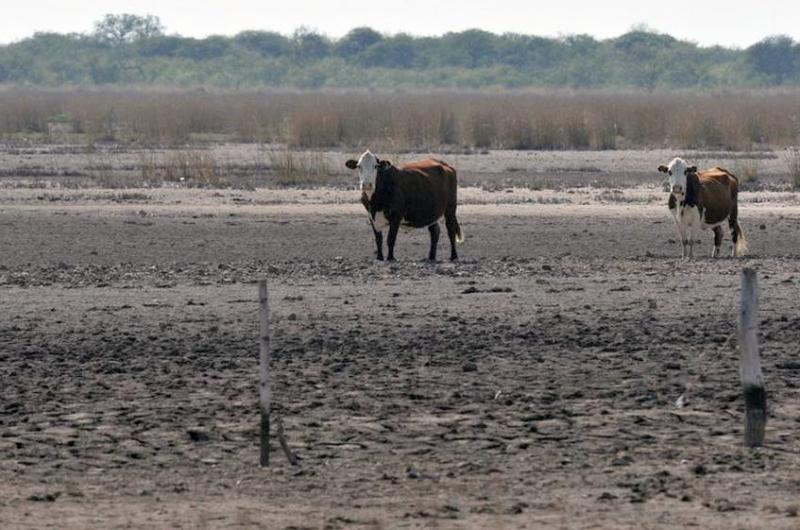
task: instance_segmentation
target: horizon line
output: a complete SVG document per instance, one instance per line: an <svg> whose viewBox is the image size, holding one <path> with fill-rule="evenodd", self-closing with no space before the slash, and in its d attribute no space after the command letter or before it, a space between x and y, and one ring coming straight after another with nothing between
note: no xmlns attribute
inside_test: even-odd
<svg viewBox="0 0 800 530"><path fill-rule="evenodd" d="M701 48L722 48L732 50L742 50L771 38L780 37L786 37L796 43L800 42L790 35L785 33L779 33L767 34L760 39L748 45L728 44L704 44L692 39L683 39L647 26L640 27L636 24L627 30L615 36L601 37L588 33L560 33L553 35L512 31L498 32L477 27L472 27L433 34L383 31L364 25L352 27L338 37L310 26L300 25L290 32L283 32L275 29L257 28L243 29L234 33L210 33L202 35L188 35L177 32L164 31L163 36L203 40L214 37L233 38L243 33L275 33L287 38L292 38L296 33L304 31L324 37L334 42L341 40L351 32L357 29L370 29L385 37L391 38L404 35L416 39L422 39L429 38L440 39L452 34L458 34L474 31L485 33L498 37L510 35L541 38L551 40L562 41L572 37L579 37L586 36L598 42L610 41L632 33L644 33L669 37L678 42L689 43ZM49 30L35 30L32 34L13 40L0 40L0 46L11 46L36 37L38 35L51 35L91 37L93 30L69 32L64 32Z"/></svg>

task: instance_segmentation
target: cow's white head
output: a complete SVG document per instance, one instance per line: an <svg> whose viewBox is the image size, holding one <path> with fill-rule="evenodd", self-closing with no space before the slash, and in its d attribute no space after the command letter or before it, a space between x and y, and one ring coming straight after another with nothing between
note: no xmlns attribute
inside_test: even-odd
<svg viewBox="0 0 800 530"><path fill-rule="evenodd" d="M687 174L698 171L696 166L689 166L682 158L674 158L667 166L661 165L658 167L658 171L669 174L669 187L670 191L680 202L687 192Z"/></svg>
<svg viewBox="0 0 800 530"><path fill-rule="evenodd" d="M359 157L358 161L351 159L347 160L345 164L349 169L357 170L359 177L359 182L361 191L366 194L370 199L375 190L378 167L382 161L368 150Z"/></svg>

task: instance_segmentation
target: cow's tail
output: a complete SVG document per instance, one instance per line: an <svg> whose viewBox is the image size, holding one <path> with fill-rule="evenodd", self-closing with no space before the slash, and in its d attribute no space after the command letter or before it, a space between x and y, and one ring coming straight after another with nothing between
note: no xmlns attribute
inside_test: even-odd
<svg viewBox="0 0 800 530"><path fill-rule="evenodd" d="M462 230L457 220L456 221L456 234L455 241L460 244L464 243L465 238Z"/></svg>
<svg viewBox="0 0 800 530"><path fill-rule="evenodd" d="M737 220L734 227L737 237L735 248L735 256L743 256L747 252L748 248L748 242L745 234Z"/></svg>
<svg viewBox="0 0 800 530"><path fill-rule="evenodd" d="M465 237L462 229L456 217L457 193L457 178L455 169L443 162L440 163L447 167L452 176L452 184L453 188L452 195L450 215L452 216L452 220L455 225L455 239L456 243L460 244L464 243Z"/></svg>
<svg viewBox="0 0 800 530"><path fill-rule="evenodd" d="M731 192L731 198L733 203L730 222L732 230L736 236L736 242L734 248L734 255L737 257L742 256L748 251L748 242L745 234L738 221L738 179L732 174L726 170L719 168L728 173L733 180L733 186Z"/></svg>

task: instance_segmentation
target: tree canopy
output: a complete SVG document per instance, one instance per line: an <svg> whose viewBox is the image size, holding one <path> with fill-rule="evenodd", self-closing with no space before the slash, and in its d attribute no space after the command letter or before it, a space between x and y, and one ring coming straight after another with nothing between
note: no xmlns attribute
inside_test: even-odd
<svg viewBox="0 0 800 530"><path fill-rule="evenodd" d="M95 24L92 32L84 34L37 33L18 42L0 46L0 83L50 85L131 84L237 86L324 87L543 87L672 89L687 88L780 86L800 84L800 45L787 36L770 36L744 50L702 46L640 27L616 38L599 40L585 34L553 38L509 33L500 35L475 29L432 37L416 37L406 34L384 35L368 27L356 27L337 40L307 28L298 28L291 36L269 31L245 31L233 36L213 36L198 39L166 34L159 18L150 15L109 14Z"/></svg>
<svg viewBox="0 0 800 530"><path fill-rule="evenodd" d="M164 29L158 17L150 15L140 16L129 14L107 14L103 19L95 23L93 36L97 41L115 45L161 36Z"/></svg>

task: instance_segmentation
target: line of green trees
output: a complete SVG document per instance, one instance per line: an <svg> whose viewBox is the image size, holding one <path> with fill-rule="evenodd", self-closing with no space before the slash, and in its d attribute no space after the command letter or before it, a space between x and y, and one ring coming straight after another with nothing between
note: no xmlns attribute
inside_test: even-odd
<svg viewBox="0 0 800 530"><path fill-rule="evenodd" d="M720 47L706 47L643 29L633 30L614 39L599 40L587 35L548 38L518 34L495 35L478 29L446 34L440 37L414 37L406 34L386 35L367 27L356 28L337 40L301 27L289 36L267 31L245 31L231 37L215 36L199 39L166 34L160 20L155 16L109 15L96 23L93 32L84 34L37 33L29 38L0 47L0 83L45 86L136 85L246 87L265 86L311 88L336 87L503 87L507 88L542 87L671 89L675 88L744 87L800 85L800 44L785 36L771 36L743 50Z"/></svg>

